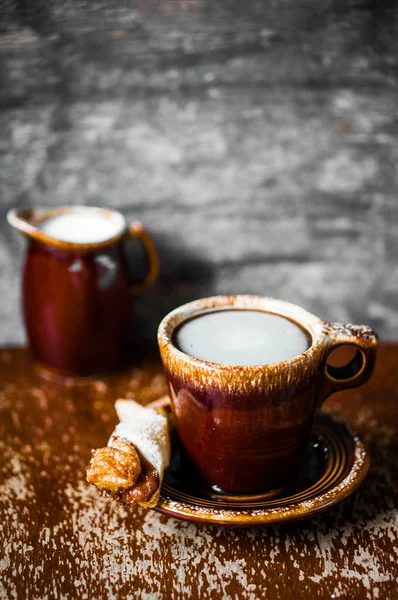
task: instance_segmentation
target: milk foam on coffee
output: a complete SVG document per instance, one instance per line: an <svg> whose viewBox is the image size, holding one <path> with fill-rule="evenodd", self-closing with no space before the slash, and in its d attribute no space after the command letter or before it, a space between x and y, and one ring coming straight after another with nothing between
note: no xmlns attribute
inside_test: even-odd
<svg viewBox="0 0 398 600"><path fill-rule="evenodd" d="M174 331L173 342L182 352L199 359L223 364L239 366L259 365L276 363L299 355L310 347L311 341L309 335L297 324L281 316L261 311L242 309L226 309L205 312L198 316L184 322Z"/></svg>
<svg viewBox="0 0 398 600"><path fill-rule="evenodd" d="M38 224L38 228L52 237L64 241L74 243L96 243L105 241L115 236L121 232L122 228L119 220L108 218L98 213L90 213L78 212L59 215L50 218Z"/></svg>

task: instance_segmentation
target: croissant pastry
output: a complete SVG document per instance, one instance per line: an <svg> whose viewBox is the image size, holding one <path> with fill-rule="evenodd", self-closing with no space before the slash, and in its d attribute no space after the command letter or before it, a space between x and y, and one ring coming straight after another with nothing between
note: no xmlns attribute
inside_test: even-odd
<svg viewBox="0 0 398 600"><path fill-rule="evenodd" d="M158 502L164 470L170 463L170 445L167 419L165 415L151 408L146 408L132 400L117 400L115 406L120 422L116 427L110 438L106 447L93 450L93 455L87 473L87 480L108 495L113 497L126 506L136 503L148 508L155 506Z"/></svg>

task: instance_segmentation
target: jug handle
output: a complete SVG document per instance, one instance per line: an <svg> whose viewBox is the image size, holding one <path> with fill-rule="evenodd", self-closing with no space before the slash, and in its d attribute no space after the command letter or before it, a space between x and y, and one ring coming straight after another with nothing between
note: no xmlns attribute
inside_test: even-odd
<svg viewBox="0 0 398 600"><path fill-rule="evenodd" d="M134 222L129 227L125 239L129 239L133 238L141 241L147 256L148 262L148 272L143 281L132 284L132 292L135 296L141 294L147 287L151 285L157 280L159 273L159 260L157 251L154 242L152 238L144 227L140 222Z"/></svg>

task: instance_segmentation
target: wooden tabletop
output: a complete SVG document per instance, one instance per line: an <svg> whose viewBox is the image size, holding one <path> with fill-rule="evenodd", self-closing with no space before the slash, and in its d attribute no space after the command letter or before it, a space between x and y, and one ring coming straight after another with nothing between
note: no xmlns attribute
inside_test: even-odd
<svg viewBox="0 0 398 600"><path fill-rule="evenodd" d="M35 373L25 349L3 349L0 353L0 597L29 599L176 598L275 599L300 598L398 598L398 431L398 344L382 344L374 378L366 387L337 395L328 400L324 410L341 413L371 448L372 466L366 481L353 497L317 518L287 526L240 530L198 525L169 518L137 507L128 511L107 500L85 481L85 470L90 457L90 449L105 444L116 422L113 404L117 396L134 397L145 403L162 395L166 390L158 359L145 359L131 370L76 387L71 380L64 385L44 381Z"/></svg>

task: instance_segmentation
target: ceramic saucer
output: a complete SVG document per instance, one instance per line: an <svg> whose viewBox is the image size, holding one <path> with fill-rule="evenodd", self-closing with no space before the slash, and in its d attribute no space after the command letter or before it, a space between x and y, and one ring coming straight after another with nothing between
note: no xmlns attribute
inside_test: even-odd
<svg viewBox="0 0 398 600"><path fill-rule="evenodd" d="M203 482L186 456L177 439L172 444L172 457L170 466L164 476L159 502L154 510L176 518L209 524L218 524L239 527L246 527L289 522L310 517L331 507L345 499L357 489L367 474L370 464L369 455L364 445L357 437L350 433L344 424L322 412L314 429L314 435L307 449L303 466L294 484L277 497L267 494L236 496L216 492ZM171 411L168 400L161 403L164 410ZM160 406L158 402L150 404L155 408Z"/></svg>

